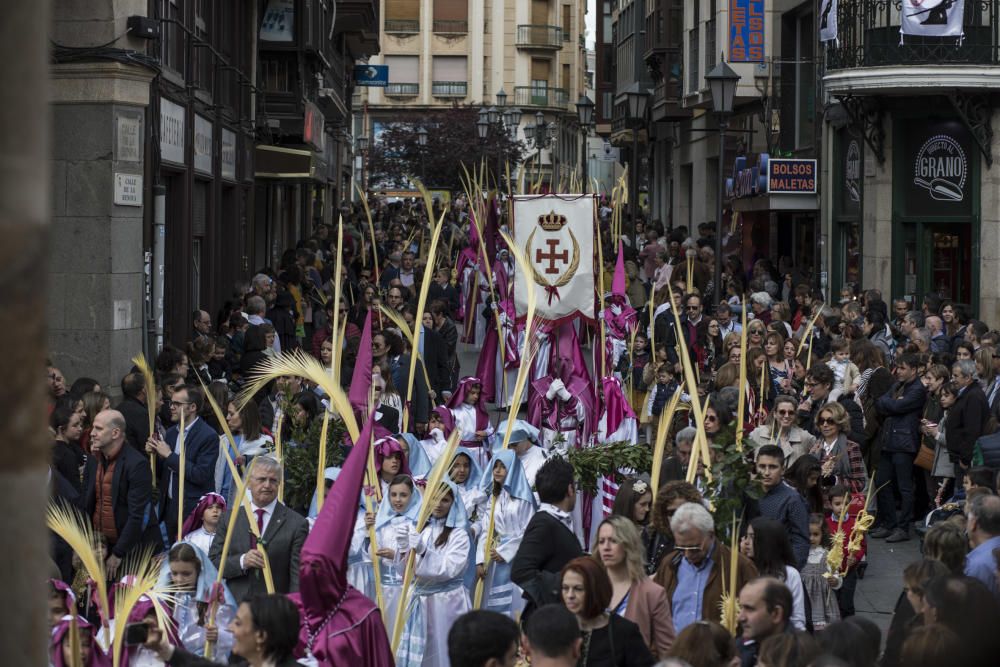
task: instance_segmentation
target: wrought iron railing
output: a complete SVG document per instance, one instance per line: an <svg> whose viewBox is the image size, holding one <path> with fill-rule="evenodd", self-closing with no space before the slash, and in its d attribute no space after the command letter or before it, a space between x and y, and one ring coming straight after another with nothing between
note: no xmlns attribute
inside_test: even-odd
<svg viewBox="0 0 1000 667"><path fill-rule="evenodd" d="M567 90L563 88L519 86L514 88L514 105L519 106L558 107L565 108L569 102Z"/></svg>
<svg viewBox="0 0 1000 667"><path fill-rule="evenodd" d="M562 49L563 44L562 35L563 32L561 26L541 25L517 25L516 46L521 47L533 48Z"/></svg>
<svg viewBox="0 0 1000 667"><path fill-rule="evenodd" d="M432 81L432 95L435 97L465 97L467 94L468 83L464 81Z"/></svg>
<svg viewBox="0 0 1000 667"><path fill-rule="evenodd" d="M417 96L419 93L419 83L389 83L384 89L384 94L388 96Z"/></svg>
<svg viewBox="0 0 1000 667"><path fill-rule="evenodd" d="M468 20L442 20L434 19L432 28L433 32L439 34L468 34Z"/></svg>
<svg viewBox="0 0 1000 667"><path fill-rule="evenodd" d="M913 35L900 35L901 0L841 0L838 4L838 43L831 43L828 53L827 66L829 70L862 67L921 64L970 64L999 65L998 14L1000 10L1000 0L965 0L963 37L936 37ZM819 18L822 25L824 17Z"/></svg>

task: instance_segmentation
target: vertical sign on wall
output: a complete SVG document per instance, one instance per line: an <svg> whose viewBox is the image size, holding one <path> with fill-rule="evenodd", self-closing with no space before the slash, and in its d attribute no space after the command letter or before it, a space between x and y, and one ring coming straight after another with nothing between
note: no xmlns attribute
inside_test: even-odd
<svg viewBox="0 0 1000 667"><path fill-rule="evenodd" d="M763 62L765 58L764 47L765 42L764 27L764 0L729 0L729 62Z"/></svg>

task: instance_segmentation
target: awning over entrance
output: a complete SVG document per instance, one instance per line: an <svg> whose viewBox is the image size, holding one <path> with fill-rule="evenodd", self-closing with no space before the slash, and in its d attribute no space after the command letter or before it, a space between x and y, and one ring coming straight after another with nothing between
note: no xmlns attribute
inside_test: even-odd
<svg viewBox="0 0 1000 667"><path fill-rule="evenodd" d="M313 179L325 182L327 168L326 163L320 155L314 151L309 150L267 145L256 145L255 171L256 178L275 179Z"/></svg>
<svg viewBox="0 0 1000 667"><path fill-rule="evenodd" d="M740 212L769 211L797 211L806 212L819 210L819 197L815 194L766 194L754 197L735 198L730 202L733 210Z"/></svg>

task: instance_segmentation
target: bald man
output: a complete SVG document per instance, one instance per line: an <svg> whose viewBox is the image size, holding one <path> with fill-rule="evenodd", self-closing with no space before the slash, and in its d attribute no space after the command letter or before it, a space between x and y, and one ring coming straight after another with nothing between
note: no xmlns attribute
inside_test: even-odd
<svg viewBox="0 0 1000 667"><path fill-rule="evenodd" d="M108 547L106 563L110 577L114 578L123 559L138 549L150 546L156 554L163 548L152 499L152 478L148 458L133 448L126 446L125 434L126 424L123 415L115 410L106 410L97 414L94 419L90 443L92 456L88 459L84 479L82 504L96 531L107 539Z"/></svg>

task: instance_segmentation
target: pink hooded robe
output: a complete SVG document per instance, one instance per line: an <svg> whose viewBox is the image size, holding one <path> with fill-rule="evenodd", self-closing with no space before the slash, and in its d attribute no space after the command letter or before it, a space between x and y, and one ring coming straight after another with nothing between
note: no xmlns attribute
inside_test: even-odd
<svg viewBox="0 0 1000 667"><path fill-rule="evenodd" d="M351 451L302 548L300 560L300 592L289 596L300 605L303 622L299 638L320 665L326 667L362 665L374 667L392 667L394 660L380 612L373 602L347 583L348 552L354 527L353 521L344 521L345 516L354 516L363 485L369 448L365 444L371 436L374 421L368 420Z"/></svg>

